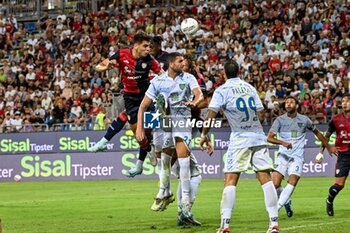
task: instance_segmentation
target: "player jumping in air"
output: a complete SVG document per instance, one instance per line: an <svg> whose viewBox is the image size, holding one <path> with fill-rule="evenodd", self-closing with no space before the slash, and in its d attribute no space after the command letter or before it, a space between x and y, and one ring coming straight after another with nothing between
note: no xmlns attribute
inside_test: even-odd
<svg viewBox="0 0 350 233"><path fill-rule="evenodd" d="M199 86L194 76L183 71L183 56L178 53L171 53L168 58L169 64L168 71L154 79L149 87L141 104L138 114L138 119L136 135L136 139L140 141L144 140L145 136L144 121L144 113L153 100L161 93L166 93L169 105L170 114L171 116L169 120L172 122L182 122L184 123L191 119L191 108L196 107L202 101L203 96ZM182 190L181 194L182 214L184 220L188 222L194 222L194 219L191 210L190 177L191 179L190 164L190 151L191 133L192 129L189 127L178 127L183 123L179 124L173 125L169 140L165 140L170 148L174 146L177 154L179 166L179 176ZM194 100L188 101L194 97Z"/></svg>
<svg viewBox="0 0 350 233"><path fill-rule="evenodd" d="M113 56L99 64L98 70L101 71L106 70L110 64L118 64L121 75L122 83L124 87L124 94L123 96L125 104L125 111L120 114L117 119L112 122L104 137L92 147L87 150L91 152L103 151L107 149L107 142L111 140L117 133L121 131L127 121L129 121L132 130L135 134L136 129L137 113L142 100L150 82L149 73L151 70L156 73L161 73L162 70L160 65L150 54L151 37L141 31L134 36L133 43L134 43L132 48L119 49ZM147 152L151 152L152 148L150 144L151 138L150 133L147 134L143 141L139 141L140 146L139 157L137 163L137 167L142 167L143 162L147 156ZM134 176L140 169L136 169L129 171L129 176Z"/></svg>

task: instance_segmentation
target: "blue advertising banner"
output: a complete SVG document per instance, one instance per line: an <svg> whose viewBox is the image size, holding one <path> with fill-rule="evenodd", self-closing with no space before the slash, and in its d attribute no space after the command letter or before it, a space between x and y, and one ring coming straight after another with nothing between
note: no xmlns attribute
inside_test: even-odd
<svg viewBox="0 0 350 233"><path fill-rule="evenodd" d="M138 142L132 137L127 135L126 131L122 131L111 140L108 144L107 152L99 153L88 153L86 149L95 144L104 135L105 131L90 131L88 132L78 131L76 132L54 132L19 134L0 134L0 181L12 181L15 175L21 175L24 181L45 180L95 180L118 179L128 179L125 175L127 171L134 166L138 156ZM210 157L205 153L199 150L199 145L200 137L197 136L192 139L192 148L201 168L201 172L204 178L223 178L223 163L229 142L230 128L224 128L211 131L210 138L215 149L214 154ZM305 162L303 166L304 176L333 176L336 159L330 157L326 154L323 164L315 164L314 160L319 150L321 143L310 130L306 136L305 147ZM157 179L158 167L153 167L147 158L144 165L143 175L138 176L134 179ZM271 144L270 149L271 162L275 161L277 147ZM251 169L241 175L244 177L255 177L254 171ZM319 129L324 132L327 126L318 126ZM334 144L335 137L333 134L329 143ZM268 128L264 129L267 133Z"/></svg>
<svg viewBox="0 0 350 233"><path fill-rule="evenodd" d="M88 148L92 146L104 136L105 131L71 131L67 132L54 132L34 133L0 134L0 155L37 153L41 154L56 153L86 152ZM110 152L131 151L138 150L138 143L134 137L126 135L126 131L123 130L112 139L107 145L107 151ZM229 142L230 128L223 128L221 129L216 129L211 131L210 138L216 150L227 149ZM307 131L305 148L313 148L318 147L322 144L311 131ZM192 140L192 150L198 150L199 148L200 135L198 133ZM334 144L335 139L335 135L332 135L329 143ZM318 126L321 131L325 132L327 126ZM268 133L268 127L264 130Z"/></svg>
<svg viewBox="0 0 350 233"><path fill-rule="evenodd" d="M6 155L0 156L0 182L7 181L13 181L15 175L21 175L23 181L56 180L99 180L122 179L130 179L125 176L126 172L135 165L139 151L126 151L124 152L83 153L34 154L36 153ZM209 156L204 152L197 150L194 153L198 161L203 178L222 178L224 161L226 150L216 150L212 156ZM325 154L325 158L323 164L316 164L314 161L315 157L318 152L318 148L307 148L305 151L305 162L303 166L303 176L333 176L336 159ZM150 163L147 157L143 167L143 174L135 177L135 179L158 179L158 167L153 167ZM247 172L241 175L242 177L251 178L255 177L254 171L250 167ZM277 154L273 148L270 152L271 162L275 161Z"/></svg>

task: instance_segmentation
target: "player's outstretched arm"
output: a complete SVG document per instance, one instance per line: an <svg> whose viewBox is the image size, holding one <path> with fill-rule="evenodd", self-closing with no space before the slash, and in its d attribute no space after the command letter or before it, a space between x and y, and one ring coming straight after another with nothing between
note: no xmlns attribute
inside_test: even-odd
<svg viewBox="0 0 350 233"><path fill-rule="evenodd" d="M138 111L137 123L136 136L135 134L136 139L140 142L145 138L145 134L143 124L144 118L143 120L144 113L149 106L152 102L152 99L145 95L141 104Z"/></svg>
<svg viewBox="0 0 350 233"><path fill-rule="evenodd" d="M269 132L267 137L267 141L274 144L281 145L287 148L288 149L292 149L292 144L288 142L283 141L276 138L276 134L272 132Z"/></svg>
<svg viewBox="0 0 350 233"><path fill-rule="evenodd" d="M330 137L330 133L326 138L316 127L313 131L314 133L317 137L322 143L323 151L326 147L328 151L331 156L334 155L338 156L338 152L337 150L334 146L330 146L328 142ZM328 134L328 130L327 132L326 136Z"/></svg>
<svg viewBox="0 0 350 233"><path fill-rule="evenodd" d="M197 108L198 109L200 109L207 108L209 103L208 104L208 100L206 98L202 98L204 99L198 103Z"/></svg>
<svg viewBox="0 0 350 233"><path fill-rule="evenodd" d="M201 135L201 139L199 145L200 148L203 152L204 148L204 143L206 146L205 145L206 152L210 155L212 155L213 151L214 150L209 138L208 139L208 134L210 130L210 125L212 124L208 124L207 123L208 127L203 127L202 133ZM215 118L217 114L218 113L214 111L209 109L207 117L205 121L211 121L215 120Z"/></svg>
<svg viewBox="0 0 350 233"><path fill-rule="evenodd" d="M325 150L326 146L324 146L324 145L321 139L320 139L322 143L320 150L320 152L316 155L315 162L318 163L322 163L323 159L324 148ZM332 133L332 131L331 133L328 129L325 136L322 135L325 139L328 145L328 142ZM331 156L334 154L330 153Z"/></svg>
<svg viewBox="0 0 350 233"><path fill-rule="evenodd" d="M107 58L108 59L105 59L97 65L95 66L95 70L98 72L103 72L109 69L111 64L116 64L117 62L117 61L113 59L111 60Z"/></svg>
<svg viewBox="0 0 350 233"><path fill-rule="evenodd" d="M193 108L197 108L200 103L200 102L204 100L204 97L202 92L200 88L199 87L197 88L192 89L192 91L194 95L194 99L193 101L185 102L185 105L190 107Z"/></svg>

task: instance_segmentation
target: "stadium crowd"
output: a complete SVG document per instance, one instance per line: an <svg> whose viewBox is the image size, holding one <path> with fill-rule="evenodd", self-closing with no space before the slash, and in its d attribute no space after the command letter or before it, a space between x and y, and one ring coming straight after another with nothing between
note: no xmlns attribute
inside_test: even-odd
<svg viewBox="0 0 350 233"><path fill-rule="evenodd" d="M117 7L108 8L102 7L99 12L73 12L52 17L46 11L37 23L38 32L27 32L22 22L18 23L15 16L0 14L0 132L40 131L42 127L34 124L46 124L48 129L55 130L55 124L73 124L76 129L103 129L109 120L101 120L113 102L113 93L121 93L118 67L104 73L95 72L94 67L105 58L111 56L121 47L130 46L133 36L140 29L151 35L159 35L163 38L162 47L167 52L177 51L184 54L192 54L198 72L202 74L209 93L224 83L223 63L228 59L235 59L241 68L240 74L242 78L255 86L265 106L265 110L260 119L264 124L270 124L275 118L283 113L284 98L289 95L299 98L300 112L309 116L316 123L324 123L339 111L340 99L345 93L349 93L350 63L350 5L343 1L295 1L291 0L279 1L247 1L186 1L177 6L165 7L161 5L150 7L157 1L146 2L130 1L124 13ZM200 29L190 39L180 32L180 25L183 19L191 16L200 23Z"/></svg>

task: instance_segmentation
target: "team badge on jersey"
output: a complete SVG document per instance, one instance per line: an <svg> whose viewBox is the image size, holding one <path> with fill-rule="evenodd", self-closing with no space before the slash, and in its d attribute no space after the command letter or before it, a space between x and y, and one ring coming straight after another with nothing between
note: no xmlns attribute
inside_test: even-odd
<svg viewBox="0 0 350 233"><path fill-rule="evenodd" d="M185 86L185 84L179 84L179 88L182 90L184 90Z"/></svg>
<svg viewBox="0 0 350 233"><path fill-rule="evenodd" d="M141 66L144 70L147 66L147 63L142 63Z"/></svg>
<svg viewBox="0 0 350 233"><path fill-rule="evenodd" d="M302 128L304 125L304 123L297 123L300 128Z"/></svg>

